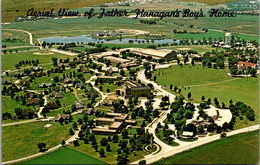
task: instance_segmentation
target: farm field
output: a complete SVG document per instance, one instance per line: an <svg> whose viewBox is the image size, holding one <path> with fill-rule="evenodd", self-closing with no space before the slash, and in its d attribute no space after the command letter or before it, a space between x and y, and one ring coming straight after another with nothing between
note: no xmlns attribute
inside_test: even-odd
<svg viewBox="0 0 260 165"><path fill-rule="evenodd" d="M48 55L36 55L33 53L38 53L42 54L47 53L44 51L32 51L28 52L22 52L10 54L2 54L2 72L6 71L7 70L12 70L16 69L14 65L19 63L19 61L26 60L35 60L35 62L38 58L41 66L41 64L52 63L52 57L55 57L59 59L63 59L63 60L67 58L72 59L75 57L71 56L70 56L57 53L53 53Z"/></svg>
<svg viewBox="0 0 260 165"><path fill-rule="evenodd" d="M253 132L244 133L224 138L214 142L209 143L182 153L166 158L152 164L257 164L259 160L259 131L255 131Z"/></svg>
<svg viewBox="0 0 260 165"><path fill-rule="evenodd" d="M50 123L46 122L37 122L19 125L14 126L2 127L2 162L6 161L20 158L34 154L38 153L39 151L38 147L37 146L38 143L45 143L47 144L47 148L50 148L55 146L61 143L62 140L64 140L68 139L70 135L68 133L69 128L71 127L72 123L68 124L65 124L61 126L60 123L56 123L54 121ZM43 127L47 124L52 124L49 128L45 128ZM77 116L73 116L74 121L77 121L78 115Z"/></svg>
<svg viewBox="0 0 260 165"><path fill-rule="evenodd" d="M201 18L194 20L196 19L164 19L170 22L175 22L179 24L183 24L189 26L189 25L193 25L197 27L201 27L209 29L226 30L233 32L246 33L254 34L256 35L260 32L258 31L259 27L259 16L255 15L245 16L247 15L236 15L238 16L232 18L218 17L220 18L215 17L213 18L208 16L206 17Z"/></svg>
<svg viewBox="0 0 260 165"><path fill-rule="evenodd" d="M229 101L231 98L234 102L241 101L250 106L254 109L256 117L255 116L255 121L245 121L236 120L235 128L247 127L245 126L257 124L259 120L259 94L259 88L258 86L259 82L258 78L233 78L226 75L227 72L225 70L209 68L203 68L197 65L193 67L190 65L186 65L181 68L180 66L174 66L170 68L166 69L161 69L157 71L153 75L157 74L157 78L157 82L163 86L169 91L174 92L169 89L171 84L181 89L181 94L186 97L187 97L188 92L191 92L191 101L197 103L201 102L201 97L205 96L206 99L211 98L212 101L216 96L221 104L223 101L228 107ZM158 72L161 72L160 76L158 76ZM161 73L164 72L164 74Z"/></svg>
<svg viewBox="0 0 260 165"><path fill-rule="evenodd" d="M77 151L69 148L62 148L58 150L40 157L34 158L34 159L23 162L20 163L22 164L87 164L106 164L106 162L102 161L99 160L90 156Z"/></svg>
<svg viewBox="0 0 260 165"><path fill-rule="evenodd" d="M214 39L215 38L219 39L224 37L224 31L221 30L228 30L226 29L220 29L215 26L208 26L208 21L212 21L209 23L215 25L226 23L231 21L234 22L234 30L229 30L233 33L248 33L254 30L254 35L256 33L258 22L257 23L258 16L253 16L249 19L245 16L238 16L240 17L228 18L231 20L212 19L207 17L199 19L195 21L188 19L183 19L165 18L165 21L160 21L153 25L142 24L139 19L128 18L124 17L107 17L100 19L96 17L89 19L85 17L75 18L60 19L56 20L52 19L35 21L31 21L30 24L23 22L3 25L3 29L19 29L26 30L33 33L34 37L38 39L42 38L58 36L75 36L92 33L96 31L105 30L130 29L135 29L144 31L148 31L152 34L166 34L166 38L187 39L193 38L195 40L212 37L210 38ZM192 24L199 27L211 28L208 33L195 34L191 34L187 33L183 34L174 34L173 29L181 30L194 31L200 30L196 28L186 28ZM259 37L250 35L242 34L235 34L242 39L254 40L258 40ZM237 27L239 23L244 30L236 30L236 25ZM186 26L181 26L173 24L174 21L180 24L185 24ZM248 30L252 25L255 29ZM200 24L194 24L199 20ZM59 31L55 30L59 27ZM222 27L227 27L223 25ZM71 30L76 29L78 30ZM215 29L217 30L210 30Z"/></svg>

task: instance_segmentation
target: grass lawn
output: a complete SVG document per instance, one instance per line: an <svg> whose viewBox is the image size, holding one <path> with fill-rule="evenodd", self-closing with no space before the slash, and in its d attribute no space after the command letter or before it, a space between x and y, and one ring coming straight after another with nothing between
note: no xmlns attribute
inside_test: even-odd
<svg viewBox="0 0 260 165"><path fill-rule="evenodd" d="M115 89L122 88L122 85L120 86L115 85L111 83L112 84L106 83L102 83L104 84L99 84L98 87L98 89L101 85L102 87L102 91L103 93L107 93L107 89L111 90L110 91L109 93L115 92Z"/></svg>
<svg viewBox="0 0 260 165"><path fill-rule="evenodd" d="M13 117L15 114L15 113L14 109L18 107L23 109L24 108L29 108L34 110L37 111L38 107L39 106L28 106L28 107L25 105L21 105L22 103L22 101L18 101L18 103L14 98L13 100L10 96L2 95L2 110L1 108L2 113L7 112L11 113ZM24 95L24 92L20 91L21 92L16 93L16 96ZM6 120L2 120L2 122L8 121Z"/></svg>
<svg viewBox="0 0 260 165"><path fill-rule="evenodd" d="M90 141L89 144L84 144L83 141L80 140L79 142L80 146L76 147L72 146L72 145L68 147L74 149L81 152L89 155L102 161L106 162L110 164L115 164L118 162L116 161L117 155L118 143L109 142L112 151L107 153L105 145L104 147L100 145L100 142L101 138L106 137L107 139L107 136L103 135L96 135L96 141L97 139L99 149L102 148L106 151L105 152L106 157L100 157L99 152L96 152L94 148L93 149ZM128 156L129 162L132 162L140 159L143 158L144 155L146 155L146 153L142 151L138 151L136 152L136 156L131 152ZM128 148L130 148L129 142L128 144ZM119 140L119 142L121 138L120 136Z"/></svg>
<svg viewBox="0 0 260 165"><path fill-rule="evenodd" d="M9 30L2 30L2 36L1 34L2 41L2 45L6 45L7 47L8 49L8 47L19 46L24 46L29 45L29 35L25 33L17 31ZM5 40L10 38L11 39L15 38L17 40L9 40L11 41Z"/></svg>
<svg viewBox="0 0 260 165"><path fill-rule="evenodd" d="M221 139L220 140L203 145L190 150L190 152L188 151L166 158L154 163L155 164L257 164L259 161L259 131L244 133L225 138Z"/></svg>
<svg viewBox="0 0 260 165"><path fill-rule="evenodd" d="M88 155L82 153L78 151L74 150L70 148L62 148L58 150L40 157L34 158L34 159L23 162L20 164L107 164L106 162L99 160Z"/></svg>
<svg viewBox="0 0 260 165"><path fill-rule="evenodd" d="M52 126L48 128L44 128L45 125L50 123L46 122L33 122L35 123L31 123L13 126L2 127L2 161L6 161L20 158L34 154L38 153L39 151L37 144L42 142L47 144L47 148L50 148L55 146L61 143L62 140L64 140L68 139L70 135L68 133L69 128L72 127L72 123L66 125L66 124L62 126L58 123L54 122L51 122ZM78 116L73 116L74 121L77 121Z"/></svg>
<svg viewBox="0 0 260 165"><path fill-rule="evenodd" d="M158 129L158 133L156 133L156 136L163 142L169 145L174 146L178 146L180 145L172 140L171 142L169 142L166 140L165 139L163 136L163 129Z"/></svg>
<svg viewBox="0 0 260 165"><path fill-rule="evenodd" d="M44 51L32 51L28 52L22 52L10 54L2 54L2 72L4 72L6 70L12 70L16 69L14 65L19 63L19 61L26 60L39 60L40 64L48 63L52 63L52 57L54 57L58 58L58 60L62 58L63 60L67 58L71 59L75 58L74 57L57 53L55 53L48 55L35 55L34 53L40 52L41 53L48 53Z"/></svg>
<svg viewBox="0 0 260 165"><path fill-rule="evenodd" d="M206 100L210 97L212 101L216 96L221 104L223 101L228 107L229 101L231 98L234 102L241 101L250 106L254 109L256 114L255 121L248 121L248 123L238 120L235 125L235 128L239 128L251 125L257 124L259 120L259 100L259 86L259 82L258 78L239 78L235 79L226 75L225 70L218 70L211 68L204 68L204 69L200 66L193 66L188 65L182 67L176 66L166 69L160 69L154 73L163 72L166 74L157 75L157 82L163 86L170 92L169 86L172 84L177 87L181 89L181 94L186 97L187 97L188 92L191 92L191 96L192 102L198 103L201 102L201 97L205 96ZM173 90L171 92L175 94Z"/></svg>

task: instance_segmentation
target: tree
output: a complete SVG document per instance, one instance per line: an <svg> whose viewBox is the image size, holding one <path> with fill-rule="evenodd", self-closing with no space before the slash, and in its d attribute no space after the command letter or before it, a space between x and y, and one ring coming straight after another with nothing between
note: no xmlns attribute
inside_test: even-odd
<svg viewBox="0 0 260 165"><path fill-rule="evenodd" d="M146 165L146 160L142 160L137 163L140 165Z"/></svg>
<svg viewBox="0 0 260 165"><path fill-rule="evenodd" d="M114 137L112 139L113 143L117 143L118 141L118 135L116 134L112 136Z"/></svg>
<svg viewBox="0 0 260 165"><path fill-rule="evenodd" d="M118 164L127 164L128 158L127 160L128 156L126 153L121 153L123 154L119 154L117 158Z"/></svg>
<svg viewBox="0 0 260 165"><path fill-rule="evenodd" d="M191 92L189 92L187 97L188 97L189 100L191 97Z"/></svg>
<svg viewBox="0 0 260 165"><path fill-rule="evenodd" d="M106 150L107 152L111 152L111 148L110 144L107 144L106 146Z"/></svg>
<svg viewBox="0 0 260 165"><path fill-rule="evenodd" d="M225 132L221 133L220 137L223 138L227 136Z"/></svg>
<svg viewBox="0 0 260 165"><path fill-rule="evenodd" d="M38 152L44 152L46 149L46 143L38 143L37 147L38 147L40 151Z"/></svg>
<svg viewBox="0 0 260 165"><path fill-rule="evenodd" d="M79 146L79 144L78 140L74 140L73 143L75 147L78 146Z"/></svg>
<svg viewBox="0 0 260 165"><path fill-rule="evenodd" d="M69 131L69 135L74 135L74 132L72 128L70 128Z"/></svg>
<svg viewBox="0 0 260 165"><path fill-rule="evenodd" d="M101 146L106 146L108 142L108 141L104 136L100 141Z"/></svg>
<svg viewBox="0 0 260 165"><path fill-rule="evenodd" d="M62 140L61 145L64 146L65 146L66 142L65 144L65 140Z"/></svg>
<svg viewBox="0 0 260 165"><path fill-rule="evenodd" d="M99 151L100 157L104 157L105 156L105 152L103 148L102 147Z"/></svg>
<svg viewBox="0 0 260 165"><path fill-rule="evenodd" d="M201 100L204 101L205 99L204 95L203 97L202 95Z"/></svg>
<svg viewBox="0 0 260 165"><path fill-rule="evenodd" d="M128 138L128 131L124 128L121 132L121 134L124 139Z"/></svg>
<svg viewBox="0 0 260 165"><path fill-rule="evenodd" d="M73 126L73 129L77 129L77 123L75 121L72 126Z"/></svg>

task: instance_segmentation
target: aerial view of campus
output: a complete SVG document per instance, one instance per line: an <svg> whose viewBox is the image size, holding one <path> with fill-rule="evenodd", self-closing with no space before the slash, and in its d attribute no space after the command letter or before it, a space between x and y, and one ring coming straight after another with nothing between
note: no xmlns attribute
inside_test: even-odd
<svg viewBox="0 0 260 165"><path fill-rule="evenodd" d="M16 0L2 0L1 45L1 164L203 164L258 164L259 160L259 6L259 0L222 1L218 4L199 2L164 0L142 0L110 1L102 0L97 4L77 7L75 0L68 6L69 1L54 0L42 1L29 0L25 2ZM45 6L44 9L39 10L36 6ZM57 8L51 9L55 2Z"/></svg>

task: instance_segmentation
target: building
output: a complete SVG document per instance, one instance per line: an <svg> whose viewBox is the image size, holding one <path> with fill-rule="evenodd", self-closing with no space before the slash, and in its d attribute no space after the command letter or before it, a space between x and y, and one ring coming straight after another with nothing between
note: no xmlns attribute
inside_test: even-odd
<svg viewBox="0 0 260 165"><path fill-rule="evenodd" d="M121 52L113 51L106 51L108 52L104 52L98 53L90 54L91 57L95 59L102 58L109 56L112 56L114 54L115 55L119 55L120 53Z"/></svg>
<svg viewBox="0 0 260 165"><path fill-rule="evenodd" d="M39 88L44 88L51 87L53 85L50 83L45 83L43 82L39 84Z"/></svg>
<svg viewBox="0 0 260 165"><path fill-rule="evenodd" d="M56 122L61 121L59 120L65 121L63 120L69 119L67 118L71 115L67 114L61 114L63 115L57 114L59 115L55 116L53 120Z"/></svg>
<svg viewBox="0 0 260 165"><path fill-rule="evenodd" d="M113 105L114 101L116 101L120 99L116 96L118 95L111 95L107 96L103 101L102 104L105 105L109 105L109 106Z"/></svg>
<svg viewBox="0 0 260 165"><path fill-rule="evenodd" d="M130 62L130 60L125 59L117 57L111 56L107 56L103 58L111 61L111 63L118 64L119 63L124 64Z"/></svg>
<svg viewBox="0 0 260 165"><path fill-rule="evenodd" d="M93 129L92 130L93 133L100 134L113 134L118 133L127 125L136 125L136 121L127 118L130 116L128 114L118 113L107 113L106 116L108 117L102 117L96 118L95 123L95 128Z"/></svg>
<svg viewBox="0 0 260 165"><path fill-rule="evenodd" d="M59 92L52 92L52 94L51 92L49 96L52 97L54 97L56 99L64 98L65 97L64 94L63 94Z"/></svg>
<svg viewBox="0 0 260 165"><path fill-rule="evenodd" d="M12 83L11 80L7 79L2 79L1 83L2 81L2 85L8 85Z"/></svg>
<svg viewBox="0 0 260 165"><path fill-rule="evenodd" d="M82 102L75 102L76 108L77 109L83 109L84 107L84 103Z"/></svg>
<svg viewBox="0 0 260 165"><path fill-rule="evenodd" d="M116 81L120 81L122 78L122 76L97 76L97 81L100 82L107 82L112 81L112 82Z"/></svg>
<svg viewBox="0 0 260 165"><path fill-rule="evenodd" d="M129 50L134 53L147 57L147 56L151 56L153 59L157 59L158 61L158 59L167 58L167 55L170 54L168 51L161 50L151 49L135 48L130 48L127 50Z"/></svg>
<svg viewBox="0 0 260 165"><path fill-rule="evenodd" d="M238 66L238 70L244 70L248 68L249 67L253 68L254 69L258 68L255 66L258 66L254 63L246 62L242 61L238 61L237 68Z"/></svg>
<svg viewBox="0 0 260 165"><path fill-rule="evenodd" d="M104 66L101 68L101 71L105 73L106 76L110 76L114 73L119 73L119 69L116 67L111 67L113 66L108 67Z"/></svg>
<svg viewBox="0 0 260 165"><path fill-rule="evenodd" d="M182 138L186 138L186 139L194 137L193 136L193 132L183 131L182 136Z"/></svg>
<svg viewBox="0 0 260 165"><path fill-rule="evenodd" d="M43 69L42 67L33 66L32 70L35 72L40 71L44 70Z"/></svg>
<svg viewBox="0 0 260 165"><path fill-rule="evenodd" d="M141 97L144 97L148 95L151 95L151 91L149 87L142 85L140 85L132 81L127 81L129 80L125 81L124 92L123 94L121 92L121 95L123 95L126 97L135 96Z"/></svg>

